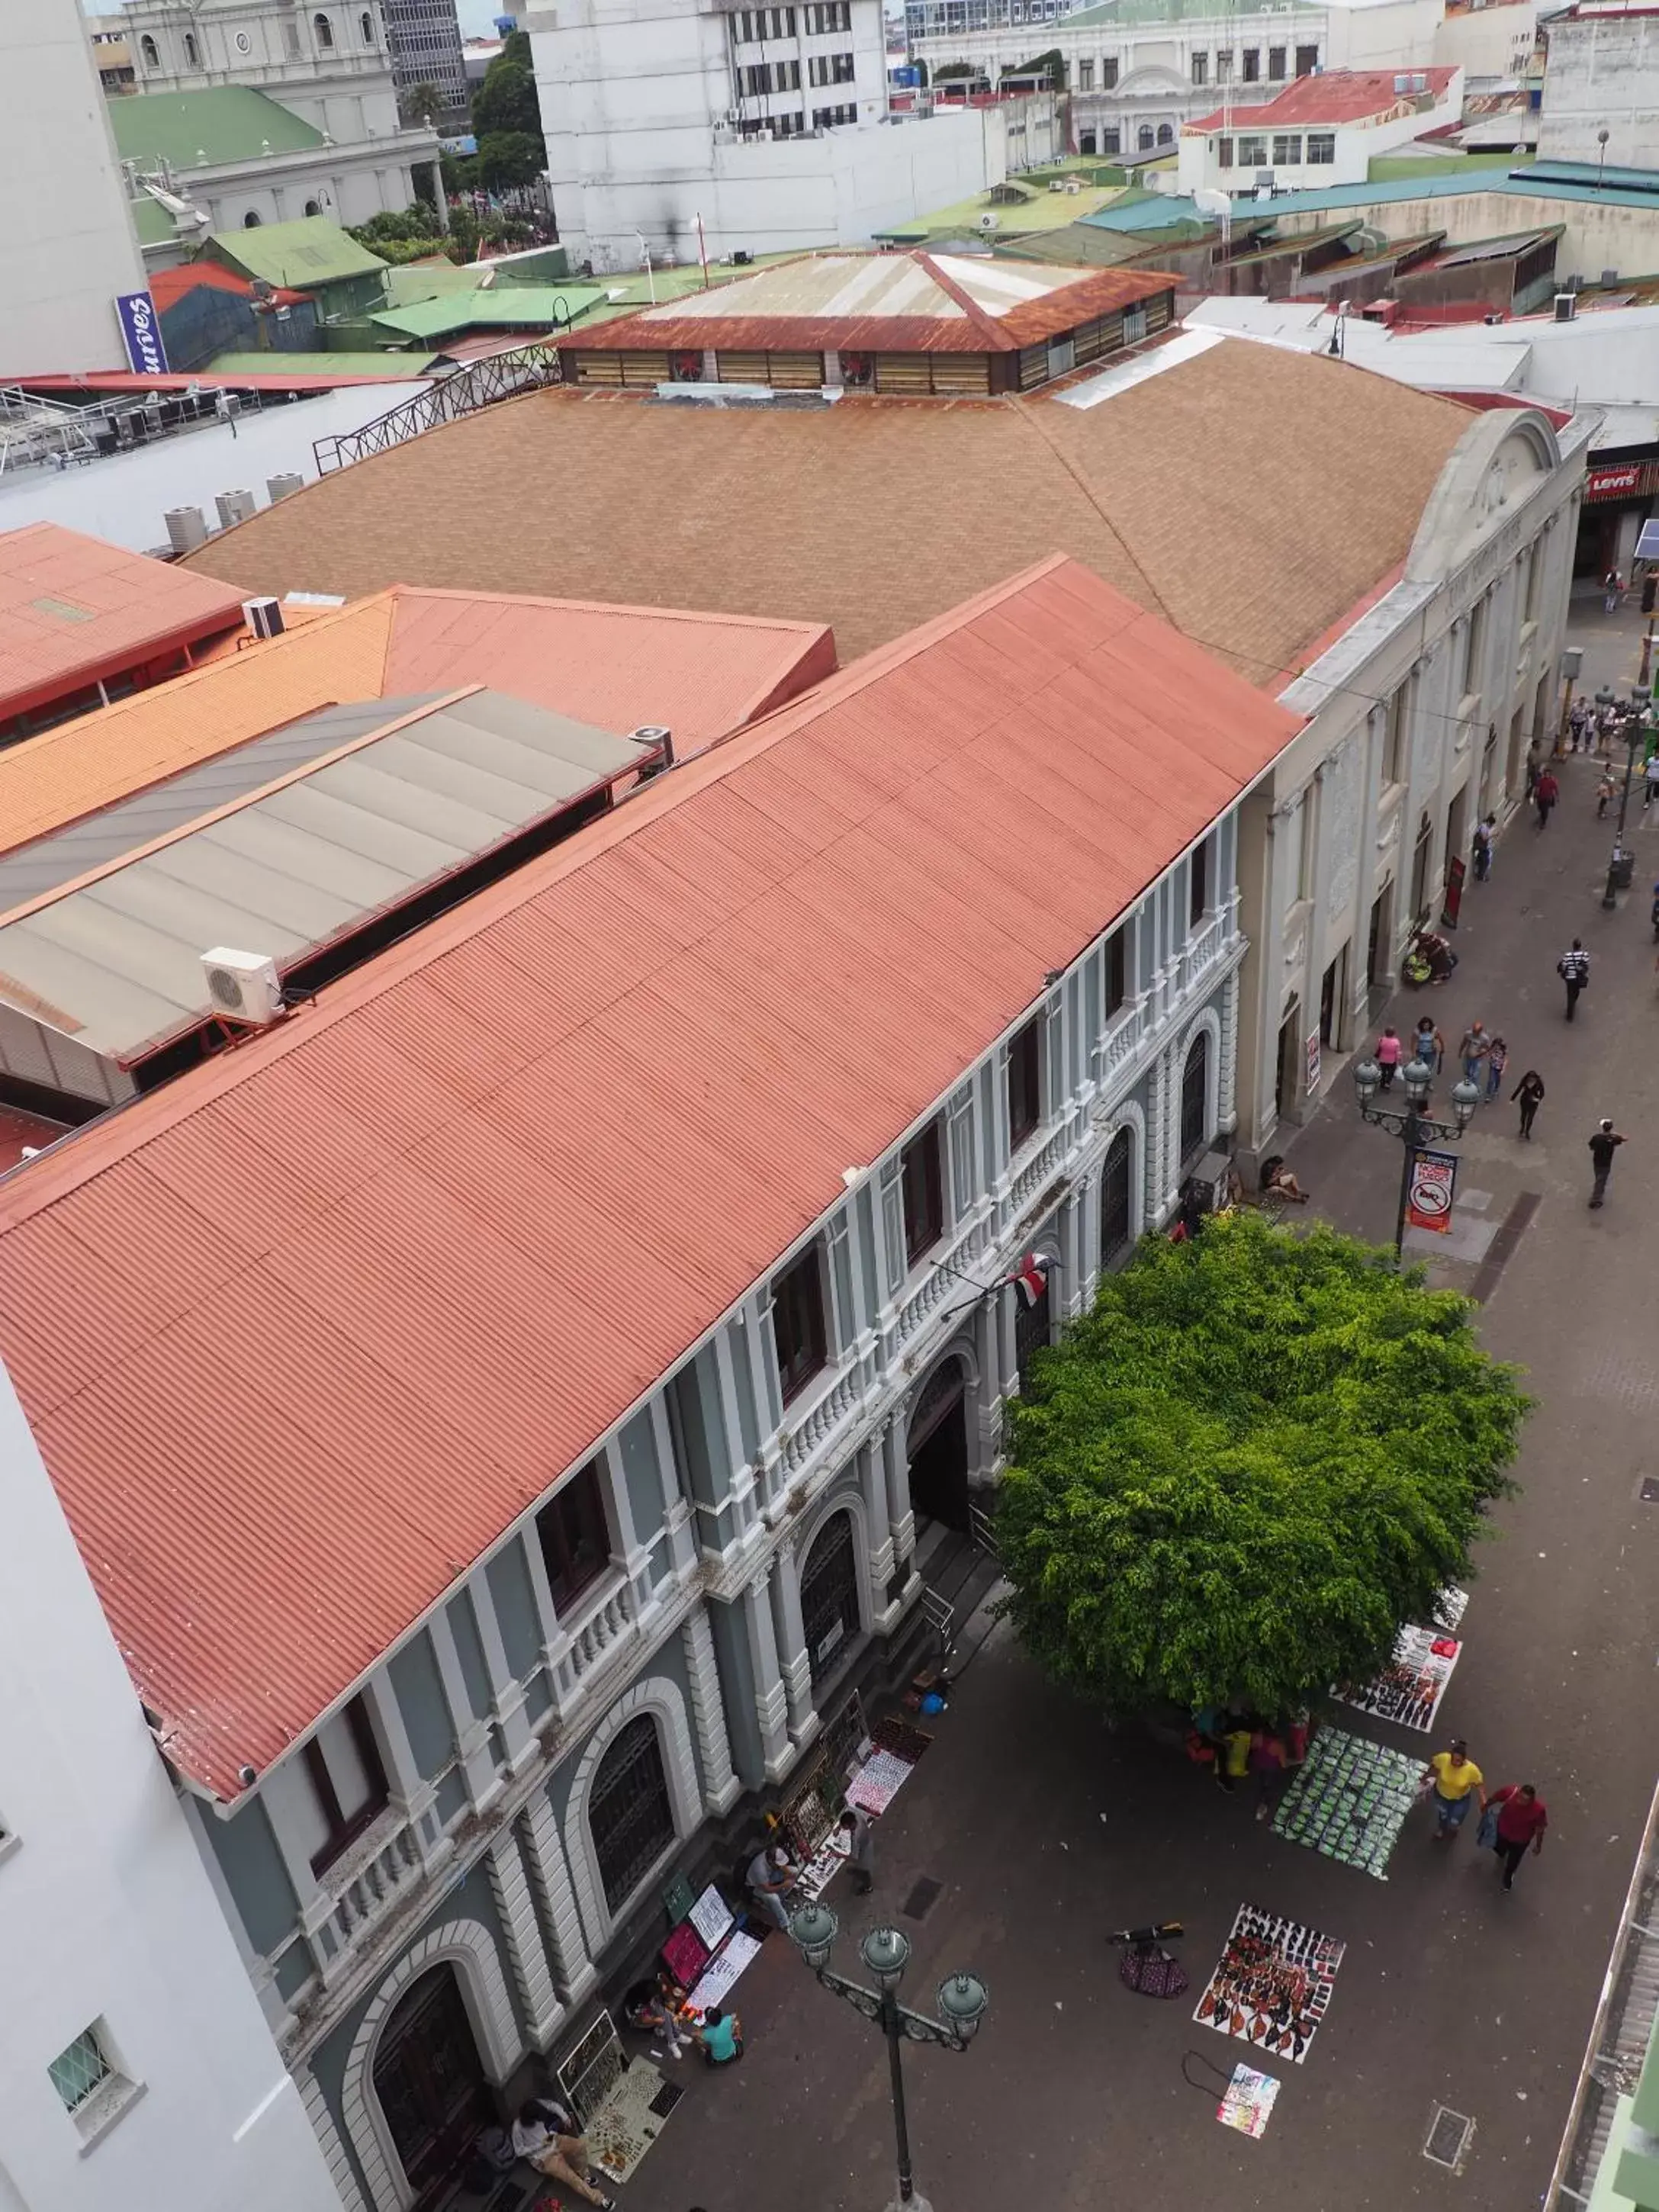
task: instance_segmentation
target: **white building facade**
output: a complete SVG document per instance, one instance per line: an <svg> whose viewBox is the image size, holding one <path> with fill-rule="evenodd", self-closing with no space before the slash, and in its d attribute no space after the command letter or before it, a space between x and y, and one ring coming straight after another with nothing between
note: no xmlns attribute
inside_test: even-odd
<svg viewBox="0 0 1659 2212"><path fill-rule="evenodd" d="M322 147L254 155L236 163L202 163L169 172L167 186L210 214L215 229L324 214L342 225L358 225L380 211L399 211L413 204L417 171L439 210L444 206L436 133L424 126L405 128L399 115L393 58L380 0L134 0L126 10L137 94L200 91L233 83L263 92L324 136Z"/></svg>
<svg viewBox="0 0 1659 2212"><path fill-rule="evenodd" d="M1547 52L1537 151L1540 159L1593 163L1651 170L1659 159L1659 17L1640 9L1597 5L1597 0L1579 0L1579 3L1547 17L1543 28Z"/></svg>
<svg viewBox="0 0 1659 2212"><path fill-rule="evenodd" d="M1007 175L1011 116L1030 143L1022 106L889 117L881 0L794 0L794 4L750 9L697 0L574 0L527 15L548 154L548 176L561 237L576 262L590 261L598 272L638 268L644 247L658 260L696 261L702 244L708 257L861 244L932 208L978 193Z"/></svg>
<svg viewBox="0 0 1659 2212"><path fill-rule="evenodd" d="M143 286L143 269L85 25L76 0L31 0L31 5L0 8L0 78L12 88L6 130L0 138L0 174L19 213L0 244L0 379L31 373L121 368L128 367L114 301Z"/></svg>
<svg viewBox="0 0 1659 2212"><path fill-rule="evenodd" d="M179 2212L333 2212L338 2197L295 2085L276 2053L215 1887L217 1869L198 1844L195 1811L174 1792L9 1380L0 1371L0 1475L7 1538L0 1552L0 1956L4 1961L5 2004L0 2010L0 2204L8 2212L106 2212L111 2205L167 2205Z"/></svg>
<svg viewBox="0 0 1659 2212"><path fill-rule="evenodd" d="M1240 1046L1241 1144L1264 1151L1279 1125L1299 1121L1347 1054L1370 1041L1370 1006L1393 985L1418 921L1437 921L1450 860L1468 860L1474 825L1490 812L1502 819L1522 803L1528 744L1551 741L1560 707L1560 664L1585 464L1596 417L1581 414L1558 433L1546 415L1522 407L1480 412L1452 454L1424 514L1402 576L1279 696L1310 721L1245 803L1242 846L1243 910L1253 945Z"/></svg>
<svg viewBox="0 0 1659 2212"><path fill-rule="evenodd" d="M1457 119L1462 111L1462 71L1448 67L1413 72L1322 75L1253 110L1215 109L1184 125L1180 136L1177 176L1182 191L1249 192L1267 183L1278 191L1366 183L1370 162Z"/></svg>

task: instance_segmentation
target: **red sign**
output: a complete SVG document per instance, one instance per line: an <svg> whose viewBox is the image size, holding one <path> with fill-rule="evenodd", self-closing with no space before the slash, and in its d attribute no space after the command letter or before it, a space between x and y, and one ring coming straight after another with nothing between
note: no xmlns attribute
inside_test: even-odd
<svg viewBox="0 0 1659 2212"><path fill-rule="evenodd" d="M1448 867L1441 921L1443 927L1457 927L1459 921L1462 894L1466 878L1466 864L1462 854L1452 856Z"/></svg>
<svg viewBox="0 0 1659 2212"><path fill-rule="evenodd" d="M1455 1155L1419 1151L1412 1160L1407 1217L1410 1226L1442 1234L1449 1232L1457 1164Z"/></svg>
<svg viewBox="0 0 1659 2212"><path fill-rule="evenodd" d="M1642 463L1590 469L1587 473L1585 495L1587 500L1600 500L1635 495L1639 489L1643 472Z"/></svg>

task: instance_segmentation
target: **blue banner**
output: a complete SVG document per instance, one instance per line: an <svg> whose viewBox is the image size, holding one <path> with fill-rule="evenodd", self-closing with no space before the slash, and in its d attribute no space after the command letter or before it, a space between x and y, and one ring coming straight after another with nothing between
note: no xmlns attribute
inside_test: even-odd
<svg viewBox="0 0 1659 2212"><path fill-rule="evenodd" d="M147 289L118 296L115 302L121 325L130 368L136 374L160 374L167 373L168 367L156 312L150 293Z"/></svg>

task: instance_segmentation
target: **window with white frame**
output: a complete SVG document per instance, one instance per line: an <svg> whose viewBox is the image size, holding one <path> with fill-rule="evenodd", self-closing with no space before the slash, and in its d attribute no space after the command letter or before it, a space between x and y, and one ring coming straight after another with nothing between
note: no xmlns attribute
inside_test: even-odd
<svg viewBox="0 0 1659 2212"><path fill-rule="evenodd" d="M1234 69L1234 54L1231 49L1220 49L1216 51L1216 82L1219 84L1230 83L1232 80Z"/></svg>
<svg viewBox="0 0 1659 2212"><path fill-rule="evenodd" d="M1303 139L1300 134L1274 134L1273 140L1273 162L1275 167L1300 166L1302 161Z"/></svg>
<svg viewBox="0 0 1659 2212"><path fill-rule="evenodd" d="M1335 160L1335 136L1334 132L1309 132L1305 141L1305 162L1310 166L1332 166Z"/></svg>
<svg viewBox="0 0 1659 2212"><path fill-rule="evenodd" d="M1267 166L1267 142L1266 137L1256 135L1241 135L1237 142L1238 167L1248 168L1260 168Z"/></svg>
<svg viewBox="0 0 1659 2212"><path fill-rule="evenodd" d="M47 2074L63 2106L82 2135L83 2149L90 2146L138 2093L138 2086L124 2073L106 2022L101 2018L90 2024L48 2063Z"/></svg>
<svg viewBox="0 0 1659 2212"><path fill-rule="evenodd" d="M1286 49L1282 46L1270 46L1267 50L1267 76L1269 81L1282 82L1285 77Z"/></svg>
<svg viewBox="0 0 1659 2212"><path fill-rule="evenodd" d="M1007 1061L1007 1103L1011 1152L1017 1152L1036 1130L1042 1118L1042 1067L1046 1019L1041 1012L1026 1024L1009 1042Z"/></svg>
<svg viewBox="0 0 1659 2212"><path fill-rule="evenodd" d="M1387 705L1380 780L1385 787L1405 781L1406 738L1409 720L1408 684L1403 683L1394 691Z"/></svg>
<svg viewBox="0 0 1659 2212"><path fill-rule="evenodd" d="M1204 86L1208 81L1208 55L1205 52L1194 52L1191 58L1191 82L1196 87Z"/></svg>
<svg viewBox="0 0 1659 2212"><path fill-rule="evenodd" d="M1119 61L1115 58L1105 58L1101 64L1101 82L1103 89L1109 91L1116 88L1119 77Z"/></svg>
<svg viewBox="0 0 1659 2212"><path fill-rule="evenodd" d="M1079 62L1078 70L1078 88L1079 92L1091 92L1095 89L1096 63L1091 59L1085 59Z"/></svg>
<svg viewBox="0 0 1659 2212"><path fill-rule="evenodd" d="M301 1759L311 1784L311 1802L302 1815L309 1823L304 1839L313 1875L322 1875L375 1820L389 1801L388 1782L364 1699L359 1695L324 1724L305 1745Z"/></svg>

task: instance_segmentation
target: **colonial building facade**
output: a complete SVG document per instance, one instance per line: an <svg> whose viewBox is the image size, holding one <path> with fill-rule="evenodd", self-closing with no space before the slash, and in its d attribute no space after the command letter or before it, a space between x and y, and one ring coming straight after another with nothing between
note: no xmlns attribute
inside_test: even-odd
<svg viewBox="0 0 1659 2212"><path fill-rule="evenodd" d="M916 634L651 787L601 831L580 891L642 882L654 829L706 835L730 807L777 803L779 830L800 841L828 807L863 818L864 866L835 838L833 867L789 877L799 927L783 997L842 1006L843 1027L751 1094L757 1117L784 1103L805 1152L827 1160L878 1126L882 1140L827 1176L767 1265L514 1516L282 1750L231 1784L193 1716L155 1717L222 1911L348 2212L405 2212L530 2059L562 2056L618 1978L662 1941L664 1885L730 1866L852 1689L904 1663L919 1613L918 1532L931 1521L963 1530L997 1479L1004 1408L1034 1353L1176 1204L1184 1174L1233 1125L1240 986L1239 805L1296 728L1295 718L1072 562L1056 560ZM476 1385L525 1397L595 1389L602 1362L570 1340L568 1378L542 1373L532 1312L503 1297L496 1327L506 1360ZM839 979L818 957L811 911L836 896L854 934L870 903L910 950ZM299 1029L250 1049L234 1110L258 1119L359 1009L311 1038ZM712 949L707 994L679 994L714 1040L729 990L769 1035L763 962L740 975ZM393 1033L447 988L426 958L360 1008L372 1034ZM889 1000L939 1081L906 1093L890 1040L884 1072L858 994ZM532 885L442 956L529 957ZM119 1145L116 1179L147 1149L142 1122L169 1149L183 1085L89 1138ZM854 731L879 735L878 804L862 809L846 779ZM358 1520L366 1582L399 1547L391 1525ZM939 731L976 726L966 781L941 764ZM47 1443L48 1464L77 1512L76 1447ZM1030 1304L1010 1279L1028 1254L1050 1262L1044 1294ZM542 898L563 898L581 838L550 857ZM642 1214L627 1231L649 1264L664 1233ZM921 884L937 839L940 878L959 886L945 905ZM464 1301L475 1260L453 1249L444 1261ZM129 1656L142 1680L173 1664L166 1650ZM551 1103L531 1152L566 1141ZM10 1232L33 1249L26 1182ZM573 1248L555 1262L579 1274L603 1256ZM675 902L688 917L720 896L708 886ZM516 1188L526 1209L538 1170L527 1152ZM410 1516L435 1510L410 1471ZM870 1107L884 1086L903 1110Z"/></svg>

